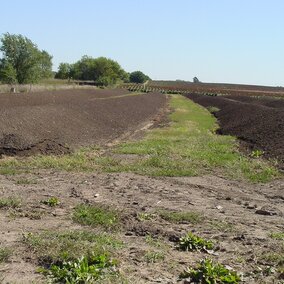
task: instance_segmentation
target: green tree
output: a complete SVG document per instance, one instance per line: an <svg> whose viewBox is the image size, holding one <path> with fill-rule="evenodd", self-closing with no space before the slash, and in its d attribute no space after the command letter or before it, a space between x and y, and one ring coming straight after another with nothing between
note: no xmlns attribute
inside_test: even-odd
<svg viewBox="0 0 284 284"><path fill-rule="evenodd" d="M130 78L130 82L135 83L143 83L150 79L149 77L142 72L140 71L135 71L131 73L130 72L129 80Z"/></svg>
<svg viewBox="0 0 284 284"><path fill-rule="evenodd" d="M72 78L72 74L73 66L71 64L65 63L60 63L59 68L58 66L58 71L55 76L55 78L60 79L68 79Z"/></svg>
<svg viewBox="0 0 284 284"><path fill-rule="evenodd" d="M0 65L0 79L2 83L11 84L13 84L17 82L17 75L15 70L12 65L8 62L4 60L1 60Z"/></svg>
<svg viewBox="0 0 284 284"><path fill-rule="evenodd" d="M45 51L41 51L31 40L24 36L6 33L2 36L1 41L1 45L0 49L2 52L3 56L0 67L1 80L8 80L11 74L15 74L16 80L19 84L30 83L34 83L43 78L47 78L52 76L52 57Z"/></svg>
<svg viewBox="0 0 284 284"><path fill-rule="evenodd" d="M61 63L57 72L56 77L57 78L65 79L66 77L71 78L79 80L83 80L94 81L98 85L104 85L102 86L112 85L129 80L128 72L127 74L116 61L104 57L94 58L84 55L80 60L73 64Z"/></svg>

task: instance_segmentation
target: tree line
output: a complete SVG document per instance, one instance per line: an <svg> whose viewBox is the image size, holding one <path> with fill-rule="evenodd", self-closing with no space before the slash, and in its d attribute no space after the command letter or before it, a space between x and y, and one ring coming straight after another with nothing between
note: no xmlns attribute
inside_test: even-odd
<svg viewBox="0 0 284 284"><path fill-rule="evenodd" d="M58 70L55 74L52 70L52 57L46 50L40 50L29 38L20 35L5 33L1 39L0 51L2 52L2 58L0 58L0 80L2 83L13 84L27 84L36 83L43 79L54 77L58 79L93 81L95 84L103 86L114 85L118 83L124 82L143 83L150 79L147 75L140 71L135 71L131 73L126 72L116 61L105 57L93 58L89 56L84 56L79 60L73 64L65 63L60 63Z"/></svg>

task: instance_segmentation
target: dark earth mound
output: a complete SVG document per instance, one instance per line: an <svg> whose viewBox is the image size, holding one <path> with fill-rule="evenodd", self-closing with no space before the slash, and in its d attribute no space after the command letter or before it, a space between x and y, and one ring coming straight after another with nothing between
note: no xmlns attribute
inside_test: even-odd
<svg viewBox="0 0 284 284"><path fill-rule="evenodd" d="M264 151L264 157L271 159L277 159L280 168L284 169L284 100L269 98L257 98L242 96L221 96L215 97L193 94L185 95L195 102L205 107L215 106L221 110L214 113L218 120L220 125L220 129L218 133L232 135L238 137L250 151L259 150Z"/></svg>
<svg viewBox="0 0 284 284"><path fill-rule="evenodd" d="M135 131L154 118L161 108L165 107L166 99L164 95L155 93L147 94L132 94L124 90L114 90L76 89L70 90L24 94L0 94L0 155L32 155L37 153L44 154L61 154L70 152L71 149L82 146L97 145L103 145L126 134Z"/></svg>

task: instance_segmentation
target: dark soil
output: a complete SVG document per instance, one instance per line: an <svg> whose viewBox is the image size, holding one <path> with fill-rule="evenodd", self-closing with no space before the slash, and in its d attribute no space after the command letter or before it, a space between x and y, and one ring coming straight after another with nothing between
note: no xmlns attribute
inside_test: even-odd
<svg viewBox="0 0 284 284"><path fill-rule="evenodd" d="M154 118L158 112L166 103L166 97L161 94L143 94L126 96L130 93L124 90L97 90L93 89L75 90L76 89L51 92L43 92L28 94L0 94L0 155L32 155L37 153L46 154L59 154L68 153L76 147L92 145L99 145L107 143L116 139L128 132L136 130Z"/></svg>
<svg viewBox="0 0 284 284"><path fill-rule="evenodd" d="M221 110L214 114L218 119L220 126L218 133L228 135L232 135L238 137L243 143L249 151L258 150L264 151L264 157L271 159L277 159L280 169L284 169L284 100L269 98L257 98L242 96L213 97L194 94L189 94L186 96L195 102L205 107L213 106L218 108Z"/></svg>

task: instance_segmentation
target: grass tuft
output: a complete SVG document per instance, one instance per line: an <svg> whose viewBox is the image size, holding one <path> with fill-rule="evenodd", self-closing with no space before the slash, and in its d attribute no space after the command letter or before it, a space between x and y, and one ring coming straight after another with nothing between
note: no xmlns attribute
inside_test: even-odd
<svg viewBox="0 0 284 284"><path fill-rule="evenodd" d="M8 197L6 198L1 198L0 201L0 208L7 209L12 208L16 208L20 206L21 202L19 198L13 197Z"/></svg>
<svg viewBox="0 0 284 284"><path fill-rule="evenodd" d="M1 247L0 250L0 263L7 262L12 253L12 251L8 248Z"/></svg>
<svg viewBox="0 0 284 284"><path fill-rule="evenodd" d="M119 213L114 210L109 209L105 207L92 205L81 204L77 206L76 205L75 211L74 209L73 220L77 223L94 227L99 226L101 226L107 229L112 229L118 226L119 222Z"/></svg>
<svg viewBox="0 0 284 284"><path fill-rule="evenodd" d="M160 217L167 221L171 222L172 223L187 223L196 224L202 222L204 219L204 215L203 217L200 213L194 212L179 212L162 210L162 211L159 212Z"/></svg>

